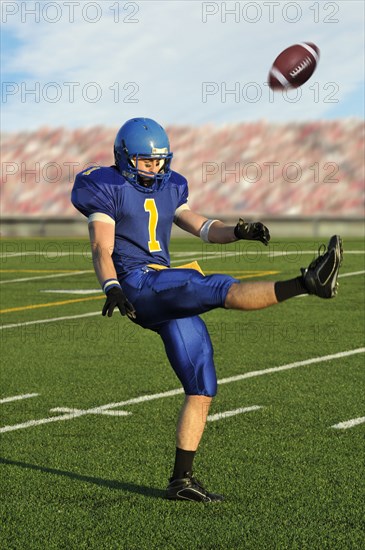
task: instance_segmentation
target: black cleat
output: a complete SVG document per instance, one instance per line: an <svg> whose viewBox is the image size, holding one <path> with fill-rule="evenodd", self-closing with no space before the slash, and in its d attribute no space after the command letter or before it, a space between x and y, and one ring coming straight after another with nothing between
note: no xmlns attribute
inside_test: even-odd
<svg viewBox="0 0 365 550"><path fill-rule="evenodd" d="M224 500L224 496L207 492L200 482L193 477L191 472L185 472L185 478L175 479L171 478L167 488L166 497L167 499L176 500L185 500L201 502L211 502Z"/></svg>
<svg viewBox="0 0 365 550"><path fill-rule="evenodd" d="M312 261L308 268L301 270L304 284L307 289L309 294L314 294L322 298L332 298L336 296L338 287L338 277L339 269L342 263L343 256L342 241L339 236L335 235L331 237L326 250L325 244L318 250L319 255L316 259Z"/></svg>

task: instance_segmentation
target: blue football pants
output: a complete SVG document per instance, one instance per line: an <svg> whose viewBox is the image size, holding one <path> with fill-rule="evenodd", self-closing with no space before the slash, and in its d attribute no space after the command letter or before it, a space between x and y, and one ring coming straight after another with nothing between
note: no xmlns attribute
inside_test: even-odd
<svg viewBox="0 0 365 550"><path fill-rule="evenodd" d="M137 317L136 322L142 326L158 333L162 338L167 356L187 395L198 395L215 396L217 389L217 382L213 356L213 347L205 323L198 315L219 307L223 307L227 293L232 284L239 281L230 276L218 274L204 276L194 269L168 269L157 271L145 268L135 270L126 276L120 278L120 282L127 297L135 308Z"/></svg>

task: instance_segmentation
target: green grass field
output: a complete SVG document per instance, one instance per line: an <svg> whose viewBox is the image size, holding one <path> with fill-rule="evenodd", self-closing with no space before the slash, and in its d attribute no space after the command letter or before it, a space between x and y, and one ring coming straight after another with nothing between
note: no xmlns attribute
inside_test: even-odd
<svg viewBox="0 0 365 550"><path fill-rule="evenodd" d="M181 386L167 361L160 338L116 314L110 320L101 316L103 294L76 294L69 291L98 289L86 240L2 240L1 245L1 425L2 549L309 549L365 549L364 517L365 481L364 470L364 423L339 429L336 424L364 417L364 268L363 241L345 240L339 294L333 301L301 296L273 308L249 313L218 309L204 315L215 349L216 369L221 383L210 414L256 406L261 408L209 422L195 461L195 474L209 489L225 494L226 502L208 505L164 500L164 491L173 466L176 420L184 395L163 395ZM205 272L225 272L246 280L272 280L290 278L311 261L319 241L274 241L268 249L254 243L204 246L198 239L174 240L171 247L173 266L197 259Z"/></svg>

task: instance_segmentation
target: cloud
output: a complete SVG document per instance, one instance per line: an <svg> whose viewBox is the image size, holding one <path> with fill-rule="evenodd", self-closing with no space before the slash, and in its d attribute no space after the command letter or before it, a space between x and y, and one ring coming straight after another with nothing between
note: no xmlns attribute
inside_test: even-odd
<svg viewBox="0 0 365 550"><path fill-rule="evenodd" d="M231 2L149 1L121 3L117 22L115 2L77 2L74 7L74 21L70 22L68 2L59 2L62 17L55 24L48 21L57 15L56 11L41 12L38 23L31 17L18 14L8 18L5 29L18 42L3 65L3 81L17 81L18 92L7 97L3 107L3 126L7 129L33 128L43 125L83 126L101 124L119 126L124 119L138 115L156 118L165 124L199 124L209 122L219 123L261 119L280 121L324 117L328 111L334 117L336 104L328 101L328 97L343 103L362 85L364 53L363 2L329 2L325 4L304 2L283 2L278 6L272 2ZM278 53L288 45L305 40L316 42L321 50L321 59L315 75L298 93L302 96L294 101L295 94L271 96L264 85L270 65ZM101 17L96 23L89 22L98 15L97 9L81 12L88 3L100 5ZM215 94L202 97L204 83L214 83ZM237 5L239 9L233 14L225 13ZM224 95L224 89L237 91ZM353 106L357 113L363 107ZM218 12L208 16L207 10ZM43 7L54 3L41 2ZM26 94L33 87L35 94Z"/></svg>

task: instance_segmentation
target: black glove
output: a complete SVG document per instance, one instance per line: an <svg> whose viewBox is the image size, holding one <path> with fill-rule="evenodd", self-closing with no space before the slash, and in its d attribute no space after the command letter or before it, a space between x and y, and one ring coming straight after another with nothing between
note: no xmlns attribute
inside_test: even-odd
<svg viewBox="0 0 365 550"><path fill-rule="evenodd" d="M241 217L234 229L234 234L237 239L256 240L260 241L267 246L270 240L270 234L268 229L265 225L260 222L251 222L253 223L245 222Z"/></svg>
<svg viewBox="0 0 365 550"><path fill-rule="evenodd" d="M127 315L131 319L135 319L136 315L135 310L133 306L128 300L120 287L114 286L106 293L107 297L102 311L102 315L105 316L108 311L108 317L111 317L116 306L117 306L122 316Z"/></svg>

